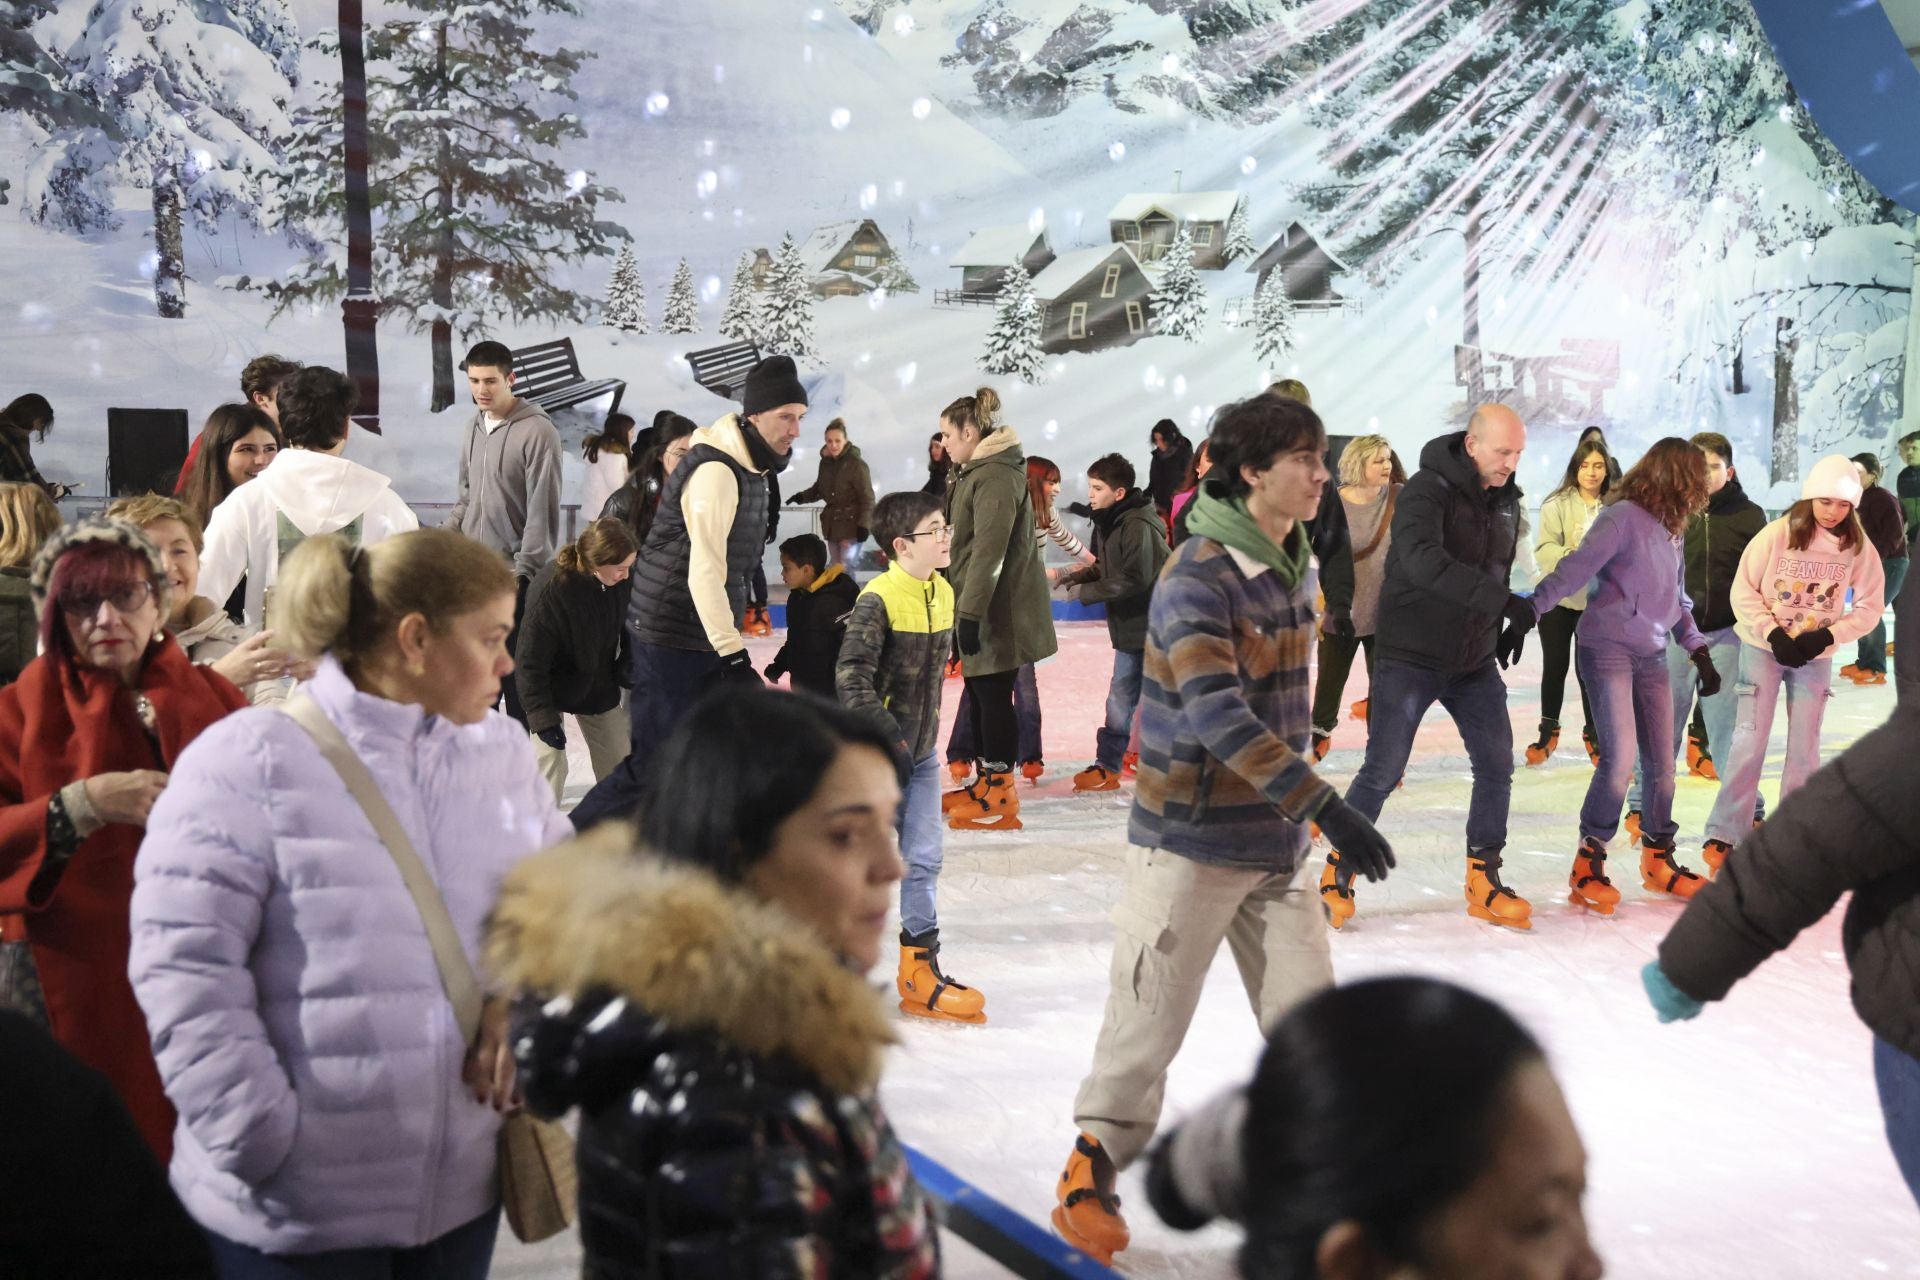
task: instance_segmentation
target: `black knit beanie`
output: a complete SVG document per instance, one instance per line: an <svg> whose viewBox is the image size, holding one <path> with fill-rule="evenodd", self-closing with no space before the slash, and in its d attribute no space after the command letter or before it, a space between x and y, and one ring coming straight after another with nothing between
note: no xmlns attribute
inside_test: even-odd
<svg viewBox="0 0 1920 1280"><path fill-rule="evenodd" d="M799 379L793 359L787 356L773 356L760 361L747 373L742 396L742 416L751 416L788 404L808 404L808 397Z"/></svg>

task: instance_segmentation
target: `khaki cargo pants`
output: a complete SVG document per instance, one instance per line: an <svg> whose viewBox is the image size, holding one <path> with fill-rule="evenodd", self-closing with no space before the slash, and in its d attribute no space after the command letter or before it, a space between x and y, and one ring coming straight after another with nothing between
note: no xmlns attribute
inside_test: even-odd
<svg viewBox="0 0 1920 1280"><path fill-rule="evenodd" d="M1333 983L1327 932L1317 887L1304 866L1291 875L1202 864L1163 850L1129 846L1125 887L1111 918L1117 927L1107 1003L1092 1066L1075 1099L1075 1119L1080 1128L1100 1142L1120 1169L1144 1153L1155 1132L1163 1102L1168 1068L1184 1040L1211 964L1223 939L1229 944L1255 1015L1263 1033L1297 1002Z"/></svg>

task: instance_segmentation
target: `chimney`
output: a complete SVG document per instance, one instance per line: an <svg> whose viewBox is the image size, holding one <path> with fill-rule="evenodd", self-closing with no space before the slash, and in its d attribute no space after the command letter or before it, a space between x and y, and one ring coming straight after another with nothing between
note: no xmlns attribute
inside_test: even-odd
<svg viewBox="0 0 1920 1280"><path fill-rule="evenodd" d="M1179 168L1174 170L1172 192L1178 195L1181 191L1181 182L1182 172Z"/></svg>

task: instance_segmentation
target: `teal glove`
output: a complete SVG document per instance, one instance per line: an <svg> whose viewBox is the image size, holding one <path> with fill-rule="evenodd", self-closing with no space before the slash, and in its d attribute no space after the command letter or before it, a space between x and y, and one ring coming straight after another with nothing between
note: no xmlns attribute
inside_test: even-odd
<svg viewBox="0 0 1920 1280"><path fill-rule="evenodd" d="M1655 959L1641 969L1642 980L1650 1001L1662 1023L1692 1019L1703 1010L1704 1004L1681 991L1661 969L1659 962Z"/></svg>

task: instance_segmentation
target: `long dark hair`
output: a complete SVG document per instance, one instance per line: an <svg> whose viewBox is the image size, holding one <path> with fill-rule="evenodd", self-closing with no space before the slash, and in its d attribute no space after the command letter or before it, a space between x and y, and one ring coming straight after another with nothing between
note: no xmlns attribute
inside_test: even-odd
<svg viewBox="0 0 1920 1280"><path fill-rule="evenodd" d="M1506 1011L1479 995L1434 979L1406 977L1362 981L1324 990L1289 1011L1274 1027L1248 1094L1242 1156L1246 1177L1242 1214L1247 1232L1239 1273L1254 1280L1306 1280L1317 1275L1316 1250L1328 1227L1345 1220L1357 1220L1375 1246L1396 1262L1416 1259L1420 1228L1478 1177L1489 1158L1503 1097L1518 1068L1543 1058L1538 1043Z"/></svg>
<svg viewBox="0 0 1920 1280"><path fill-rule="evenodd" d="M588 435L583 442L585 460L590 464L597 463L601 451L618 455L628 455L630 451L630 437L636 421L629 415L618 413L609 415L599 433Z"/></svg>
<svg viewBox="0 0 1920 1280"><path fill-rule="evenodd" d="M27 393L17 397L0 410L0 424L23 433L33 432L37 439L44 439L54 420L54 411L48 399L39 393Z"/></svg>
<svg viewBox="0 0 1920 1280"><path fill-rule="evenodd" d="M885 733L868 718L820 698L773 689L726 684L704 697L666 740L655 773L651 801L643 805L639 820L640 841L666 858L702 866L727 884L738 884L771 849L777 828L812 798L844 747L869 746L891 761L904 782L907 766Z"/></svg>
<svg viewBox="0 0 1920 1280"><path fill-rule="evenodd" d="M1814 514L1812 500L1802 499L1795 502L1788 510L1785 517L1788 527L1788 545L1791 550L1805 550L1820 527ZM1832 531L1843 550L1857 553L1866 541L1864 527L1859 521L1857 503Z"/></svg>
<svg viewBox="0 0 1920 1280"><path fill-rule="evenodd" d="M1549 494L1550 498L1566 492L1578 492L1578 473L1583 462L1589 457L1597 454L1610 464L1612 459L1603 440L1588 439L1577 443L1569 462L1561 484ZM1609 464L1602 478L1600 495L1603 499L1612 487L1612 470Z"/></svg>
<svg viewBox="0 0 1920 1280"><path fill-rule="evenodd" d="M664 454L669 445L691 435L697 428L691 419L670 411L662 411L649 429L652 433L651 443L637 460L631 460L629 478L623 487L633 490L627 510L627 523L637 546L644 547L668 478L664 465Z"/></svg>
<svg viewBox="0 0 1920 1280"><path fill-rule="evenodd" d="M285 435L271 417L256 406L237 402L220 405L209 415L201 433L199 451L178 497L199 518L204 528L213 510L236 489L228 471L229 454L236 443L255 430L269 430L280 448L286 448Z"/></svg>
<svg viewBox="0 0 1920 1280"><path fill-rule="evenodd" d="M1682 534L1691 517L1706 506L1708 498L1704 453L1689 441L1679 437L1667 437L1655 442L1623 477L1619 487L1619 500L1632 502L1655 516L1671 534Z"/></svg>

